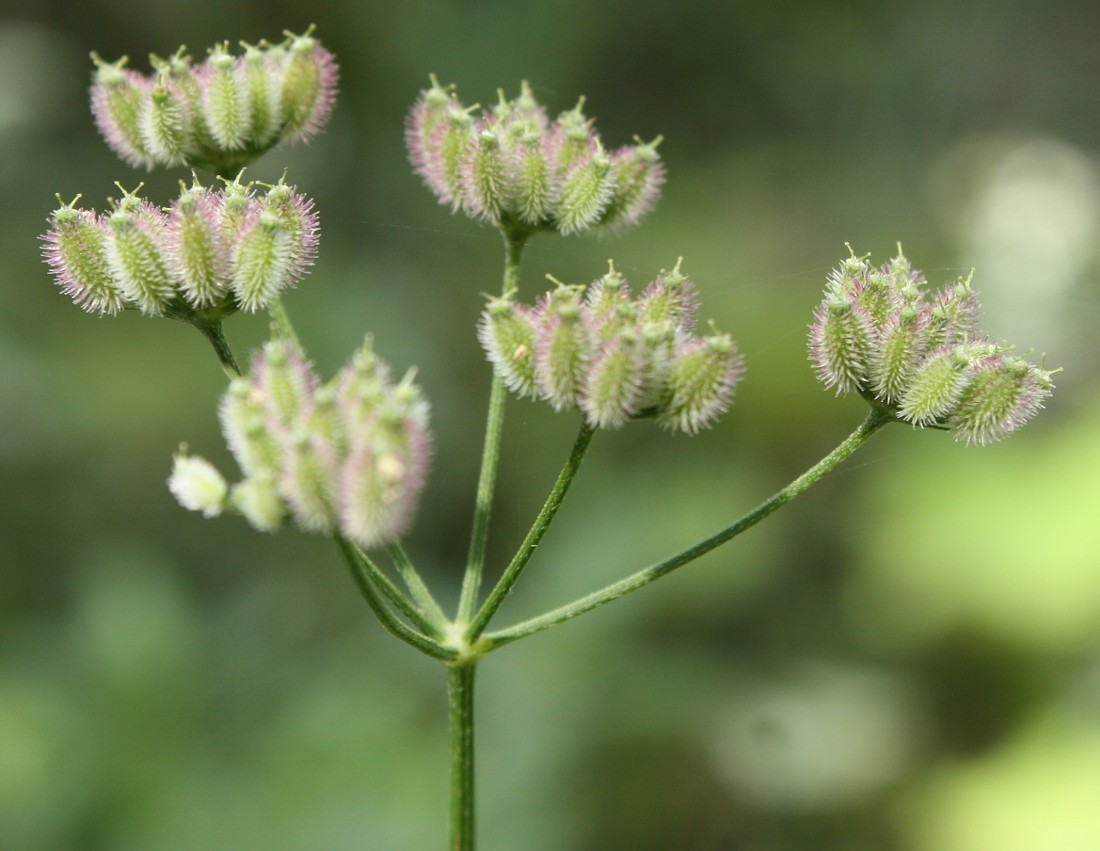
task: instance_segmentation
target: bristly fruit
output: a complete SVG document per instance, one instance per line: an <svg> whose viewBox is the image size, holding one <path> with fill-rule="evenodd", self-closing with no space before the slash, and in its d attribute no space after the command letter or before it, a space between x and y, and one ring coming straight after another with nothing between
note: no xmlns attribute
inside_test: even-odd
<svg viewBox="0 0 1100 851"><path fill-rule="evenodd" d="M286 141L307 140L318 134L327 121L334 103L339 73L334 57L315 39L311 26L302 36L289 33L281 44L242 44L244 56L232 56L227 42L212 47L205 61L194 65L182 46L171 58L149 57L155 72L146 76L127 69L127 56L109 64L93 53L96 68L91 89L91 105L96 124L111 149L132 166L150 169L156 166L201 168L222 176L234 174L274 146Z"/></svg>
<svg viewBox="0 0 1100 851"><path fill-rule="evenodd" d="M899 247L898 255L882 267L872 267L868 256L849 255L828 277L825 297L816 310L809 334L809 356L820 381L838 393L856 390L872 404L913 425L946 428L967 444L985 444L1005 438L1033 416L1053 390L1052 373L1015 355L1011 345L990 341L977 330L978 301L967 277L936 293L926 291L923 275L912 266Z"/></svg>
<svg viewBox="0 0 1100 851"><path fill-rule="evenodd" d="M274 185L241 183L239 178L216 190L194 182L189 188L181 184L181 194L165 211L133 192L126 192L105 215L75 207L79 198L54 210L47 233L42 236L44 258L63 292L90 313L113 314L128 307L149 315L167 315L186 320L219 319L239 309L253 312L263 308L304 276L316 257L319 229L313 202L282 181Z"/></svg>
<svg viewBox="0 0 1100 851"><path fill-rule="evenodd" d="M508 101L500 91L497 105L472 116L477 107L465 108L454 94L454 86L441 86L434 76L412 109L406 124L406 144L413 167L441 202L513 234L553 229L565 234L588 232L616 232L637 224L654 206L664 179L664 168L657 150L661 136L648 144L635 137L635 143L606 153L592 120L583 114L584 98L551 123L544 107L537 102L525 81L517 98Z"/></svg>
<svg viewBox="0 0 1100 851"><path fill-rule="evenodd" d="M638 299L632 299L625 279L611 263L608 273L587 287L559 284L531 307L514 302L514 292L491 300L482 316L478 336L496 372L514 393L548 401L556 409L579 408L592 428L616 428L635 418L651 416L663 427L692 434L712 425L729 406L744 366L730 335L693 336L695 289L676 263L675 269L663 271Z"/></svg>
<svg viewBox="0 0 1100 851"><path fill-rule="evenodd" d="M282 339L272 339L254 359L250 373L232 382L221 403L220 416L223 432L245 478L229 489L211 465L199 458L178 458L169 486L183 507L213 515L225 508L239 512L259 531L274 531L288 517L305 530L340 534L368 549L394 540L410 527L425 479L431 444L428 407L410 374L396 384L390 381L388 368L374 355L369 338L349 362L331 381L321 382L298 345Z"/></svg>

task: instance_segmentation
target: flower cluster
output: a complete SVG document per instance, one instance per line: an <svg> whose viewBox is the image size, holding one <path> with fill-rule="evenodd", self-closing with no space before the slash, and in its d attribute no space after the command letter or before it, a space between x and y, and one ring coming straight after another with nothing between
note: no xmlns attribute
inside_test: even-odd
<svg viewBox="0 0 1100 851"><path fill-rule="evenodd" d="M824 300L816 310L809 343L811 359L820 380L838 393L856 390L875 405L914 425L949 428L967 444L986 444L1004 438L1032 417L1052 391L1051 373L1018 356L1009 344L992 342L976 329L979 305L968 278L933 294L925 289L923 275L913 268L899 248L898 256L880 268L872 267L868 256L847 258L830 274Z"/></svg>
<svg viewBox="0 0 1100 851"><path fill-rule="evenodd" d="M616 428L635 417L654 416L663 427L692 434L711 425L729 407L735 386L743 373L742 360L730 335L716 333L703 337L693 336L697 294L690 280L681 272L679 261L673 270L665 270L634 300L626 280L614 267L588 287L560 284L531 307L516 303L512 292L490 301L479 324L479 338L495 370L509 388L522 397L540 398L551 403L555 409L579 408L592 428Z"/></svg>
<svg viewBox="0 0 1100 851"><path fill-rule="evenodd" d="M396 384L391 381L388 367L374 355L369 338L332 381L321 383L298 345L279 338L269 342L254 360L250 375L232 381L222 400L219 412L224 434L245 478L231 488L209 462L182 452L176 457L169 487L183 507L213 516L228 508L238 511L258 530L274 531L288 515L305 531L336 532L366 548L390 542L404 533L411 521L425 478L431 440L428 428L428 408L410 374Z"/></svg>
<svg viewBox="0 0 1100 851"><path fill-rule="evenodd" d="M223 174L235 172L280 142L297 139L306 140L317 134L331 113L339 71L332 55L311 35L312 28L300 37L289 33L281 44L243 45L244 55L232 56L226 43L212 47L206 60L194 65L182 46L171 58L149 57L155 74L145 75L126 69L127 56L109 64L93 54L96 65L90 100L96 124L112 149L130 165L143 167L187 165Z"/></svg>
<svg viewBox="0 0 1100 851"><path fill-rule="evenodd" d="M282 182L257 193L255 184L242 184L238 178L217 191L196 183L185 188L168 209L161 209L134 193L125 193L106 214L76 207L78 199L53 211L43 253L55 280L74 302L89 312L109 315L129 307L150 315L169 315L186 318L201 310L217 317L241 308L251 312L264 307L305 274L317 255L318 219L311 200Z"/></svg>
<svg viewBox="0 0 1100 851"><path fill-rule="evenodd" d="M664 169L656 149L661 138L606 152L591 120L582 113L584 99L552 122L525 82L517 99L507 101L501 91L498 105L476 117L456 99L452 86L442 87L433 76L431 88L424 90L409 115L405 138L413 166L442 203L498 226L530 230L548 228L567 234L591 230L616 231L635 224L653 207L664 179Z"/></svg>

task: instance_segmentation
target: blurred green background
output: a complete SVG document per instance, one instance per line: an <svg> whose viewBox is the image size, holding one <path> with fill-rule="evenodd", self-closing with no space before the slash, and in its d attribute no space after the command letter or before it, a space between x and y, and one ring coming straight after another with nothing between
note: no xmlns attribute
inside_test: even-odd
<svg viewBox="0 0 1100 851"><path fill-rule="evenodd" d="M234 517L209 522L179 509L163 486L180 440L232 471L214 413L224 379L204 340L183 325L131 316L93 320L60 296L40 260L38 239L58 192L101 208L117 180L167 203L182 173L135 174L98 139L87 110L88 52L144 59L186 43L197 56L217 40L275 38L313 23L342 66L341 98L326 133L309 145L273 151L251 171L256 179L289 178L315 198L324 224L319 263L286 303L323 374L336 370L368 329L398 372L414 364L432 404L437 447L428 491L408 547L435 587L453 601L466 544L489 372L472 333L484 293L499 288L499 237L439 206L406 166L403 117L433 71L468 103L489 103L527 78L553 114L583 95L608 145L663 134L669 180L658 208L639 229L612 241L539 237L525 255L524 293L543 290L542 275L587 282L613 258L637 287L681 256L701 292L702 312L738 338L749 368L735 406L716 429L690 440L641 423L597 437L574 491L499 622L500 626L558 605L677 550L730 521L815 461L861 421L863 404L822 391L805 360L805 331L828 271L851 245L886 260L897 242L936 285L975 269L987 330L1066 368L1046 413L1006 444L969 450L939 433L892 427L832 476L752 533L633 597L492 655L479 677L480 836L486 851L737 849L744 851L1089 851L1100 848L1100 396L1096 351L1100 266L1100 5L1083 2L629 2L472 0L451 3L7 0L0 14L0 700L0 850L442 849L446 833L445 700L439 668L386 636L357 597L331 542L290 530L264 537ZM511 401L490 563L499 571L546 493L572 440L576 418ZM264 319L240 316L226 330L241 355L265 338Z"/></svg>

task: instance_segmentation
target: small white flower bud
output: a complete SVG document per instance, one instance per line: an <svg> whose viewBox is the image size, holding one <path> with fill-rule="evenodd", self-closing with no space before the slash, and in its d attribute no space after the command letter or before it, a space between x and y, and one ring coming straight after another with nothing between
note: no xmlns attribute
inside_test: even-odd
<svg viewBox="0 0 1100 851"><path fill-rule="evenodd" d="M230 496L232 506L243 515L248 522L259 531L274 532L280 527L286 515L286 509L278 494L274 474L270 471L265 471L248 478L233 487Z"/></svg>
<svg viewBox="0 0 1100 851"><path fill-rule="evenodd" d="M187 455L184 449L174 456L173 470L168 481L168 488L183 508L194 511L200 511L208 518L220 515L225 507L228 488L225 480L221 474L210 462L200 457Z"/></svg>

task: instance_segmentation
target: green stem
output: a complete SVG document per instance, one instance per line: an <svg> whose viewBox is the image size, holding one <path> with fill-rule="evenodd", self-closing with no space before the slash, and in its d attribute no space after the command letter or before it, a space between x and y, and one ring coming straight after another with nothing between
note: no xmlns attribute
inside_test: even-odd
<svg viewBox="0 0 1100 851"><path fill-rule="evenodd" d="M288 314L280 299L276 298L269 305L267 309L278 335L284 339L295 344L300 348L301 344Z"/></svg>
<svg viewBox="0 0 1100 851"><path fill-rule="evenodd" d="M467 641L474 642L481 634L489 622L511 591L554 518L564 499L585 455L595 430L583 421L570 454L542 508L516 554L491 592L467 630Z"/></svg>
<svg viewBox="0 0 1100 851"><path fill-rule="evenodd" d="M435 630L429 619L382 571L372 559L355 544L339 536L341 547L346 557L350 556L353 560L349 567L359 573L389 600L391 604L408 618L420 630L435 637L440 637L442 633Z"/></svg>
<svg viewBox="0 0 1100 851"><path fill-rule="evenodd" d="M221 321L204 321L192 320L191 323L206 337L213 347L227 377L231 379L239 377L241 373L227 340L224 335Z"/></svg>
<svg viewBox="0 0 1100 851"><path fill-rule="evenodd" d="M872 409L862 424L831 452L815 465L755 509L712 536L662 561L580 599L545 614L501 630L486 634L482 639L487 651L569 620L630 593L695 560L750 528L799 495L846 459L861 446L879 429L896 418L881 409Z"/></svg>
<svg viewBox="0 0 1100 851"><path fill-rule="evenodd" d="M471 662L463 665L447 667L450 757L450 851L473 851L475 844L474 729L474 685L476 662Z"/></svg>
<svg viewBox="0 0 1100 851"><path fill-rule="evenodd" d="M423 614L436 637L442 637L445 632L448 621L443 611L399 542L388 545L387 550L419 610Z"/></svg>
<svg viewBox="0 0 1100 851"><path fill-rule="evenodd" d="M401 620L390 610L380 592L380 588L395 606L420 628L430 631L430 625L419 612L358 547L340 536L335 539L343 554L353 579L369 606L387 631L426 655L446 662L453 661L458 654L455 650L445 647L432 638L412 628Z"/></svg>
<svg viewBox="0 0 1100 851"><path fill-rule="evenodd" d="M458 622L466 622L472 617L477 603L484 566L490 515L498 467L506 391L502 380L495 373L492 381L481 465L476 497L475 510L469 553L459 602ZM505 259L502 291L506 292L517 288L522 254L526 240L525 236L513 238L506 232L504 236L505 246Z"/></svg>

